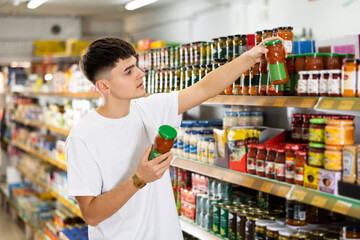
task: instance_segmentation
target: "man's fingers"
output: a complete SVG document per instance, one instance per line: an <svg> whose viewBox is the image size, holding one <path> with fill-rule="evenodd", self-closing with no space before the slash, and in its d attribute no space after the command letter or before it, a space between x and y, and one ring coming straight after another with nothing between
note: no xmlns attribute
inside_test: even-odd
<svg viewBox="0 0 360 240"><path fill-rule="evenodd" d="M152 160L151 161L152 164L155 165L159 164L161 162L167 158L171 155L172 155L172 152L170 151Z"/></svg>
<svg viewBox="0 0 360 240"><path fill-rule="evenodd" d="M151 151L152 147L152 145L151 145L145 150L144 155L145 157L143 159L144 162L148 161L149 155Z"/></svg>

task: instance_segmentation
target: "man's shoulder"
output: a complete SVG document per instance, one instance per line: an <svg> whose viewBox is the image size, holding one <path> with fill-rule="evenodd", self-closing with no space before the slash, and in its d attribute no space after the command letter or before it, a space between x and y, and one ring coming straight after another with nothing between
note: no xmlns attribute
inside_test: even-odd
<svg viewBox="0 0 360 240"><path fill-rule="evenodd" d="M91 132L92 128L93 130L95 126L95 120L92 116L93 112L89 112L86 116L79 121L71 130L69 135L68 138L75 137L79 137L83 138L87 133Z"/></svg>

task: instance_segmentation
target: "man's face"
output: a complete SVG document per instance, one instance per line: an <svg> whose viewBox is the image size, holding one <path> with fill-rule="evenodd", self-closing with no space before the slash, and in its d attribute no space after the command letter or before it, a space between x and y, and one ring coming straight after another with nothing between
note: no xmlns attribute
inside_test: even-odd
<svg viewBox="0 0 360 240"><path fill-rule="evenodd" d="M124 60L119 59L119 60L115 67L111 70L111 74L112 78L109 82L110 91L112 96L121 99L134 99L142 97L146 94L143 84L143 80L144 74L136 65L136 59L133 55L129 58Z"/></svg>

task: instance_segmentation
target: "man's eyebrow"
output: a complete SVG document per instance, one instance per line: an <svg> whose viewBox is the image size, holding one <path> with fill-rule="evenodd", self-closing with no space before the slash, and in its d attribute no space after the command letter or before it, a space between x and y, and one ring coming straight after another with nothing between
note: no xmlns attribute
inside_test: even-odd
<svg viewBox="0 0 360 240"><path fill-rule="evenodd" d="M125 72L130 69L134 67L135 67L134 63L133 65L131 65L124 69L126 70L122 71Z"/></svg>

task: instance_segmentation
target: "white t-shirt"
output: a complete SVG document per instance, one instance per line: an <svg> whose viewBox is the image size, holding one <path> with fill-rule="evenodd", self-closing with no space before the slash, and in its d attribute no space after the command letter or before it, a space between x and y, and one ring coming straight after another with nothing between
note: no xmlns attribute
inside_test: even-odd
<svg viewBox="0 0 360 240"><path fill-rule="evenodd" d="M146 149L153 141L157 133L159 126L166 124L176 127L180 124L181 117L178 113L178 92L167 94L156 94L146 98L132 100L130 106L130 113L125 117L118 119L112 119L106 118L93 111L81 120L72 130L67 139L66 148L66 154L68 177L68 193L69 197L80 196L96 196L110 191L122 183L135 172L139 162ZM175 240L183 238L176 208L169 172L166 171L162 178L147 185L136 193L119 211L95 227L88 226L90 239L133 240L166 240L170 239Z"/></svg>

